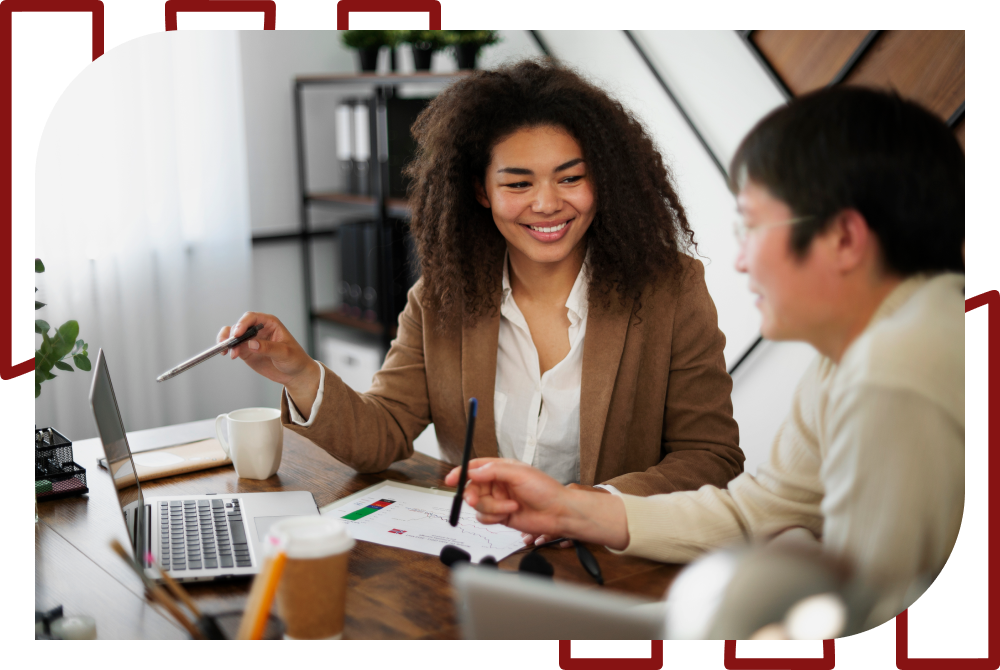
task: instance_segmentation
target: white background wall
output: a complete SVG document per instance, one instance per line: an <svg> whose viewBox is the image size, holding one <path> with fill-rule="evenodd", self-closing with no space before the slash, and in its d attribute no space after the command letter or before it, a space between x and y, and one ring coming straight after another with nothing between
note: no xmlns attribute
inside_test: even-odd
<svg viewBox="0 0 1000 670"><path fill-rule="evenodd" d="M541 37L558 61L575 68L619 98L642 119L667 160L697 239L699 256L706 265L706 281L718 309L720 326L727 337L726 360L732 366L757 336L759 319L743 279L732 267L736 249L730 228L736 209L722 174L623 31L540 31ZM293 112L293 80L296 75L315 73L348 73L357 71L356 55L341 45L338 33L323 31L245 31L238 35L250 234L294 232L299 226L299 183ZM663 32L635 31L634 36L719 160L726 167L741 138L761 116L784 101L734 31ZM751 471L763 459L796 382L810 355L805 347L769 345L760 351L737 376L733 399ZM251 289L245 305L232 304L231 312L219 316L219 325L237 320L244 309L276 314L299 341L305 341L308 325L300 250L297 243L254 244L250 257ZM339 186L332 115L341 96L363 94L363 90L312 88L302 97L309 190L328 190ZM315 240L311 249L313 306L327 308L339 302L335 287L340 274L336 239ZM543 53L529 31L501 31L502 42L481 52L480 66L486 68L525 57L537 57ZM363 334L323 323L316 328L317 353L329 351L328 339L378 352L378 344ZM255 404L277 406L280 387L246 370L238 377ZM328 225L365 212L314 208L310 213L310 225ZM432 69L443 72L455 70L455 61L448 52L436 53ZM398 70L412 71L412 59L406 47L398 51ZM432 430L417 445L422 451L437 454ZM358 363L366 369L354 372L354 379L370 378L376 369L371 363ZM189 408L185 420L207 419L212 412ZM91 436L92 430L74 430L76 439ZM379 68L388 69L385 54ZM126 422L130 428L150 427ZM141 49L142 39L131 47Z"/></svg>
<svg viewBox="0 0 1000 670"><path fill-rule="evenodd" d="M642 118L669 163L698 241L698 253L706 265L706 280L718 310L720 326L727 337L726 360L731 366L757 337L760 320L743 278L733 268L736 247L731 230L736 208L720 171L622 31L540 31L541 37L558 61L576 68L612 92ZM291 81L295 74L356 71L355 54L342 47L337 36L325 32L265 33L244 32L241 37L251 203L251 228L256 234L295 230L299 223L297 170L291 100ZM784 100L734 31L633 31L634 36L721 163L726 168L741 139L760 118ZM796 382L814 354L807 345L768 343L752 356L734 379L733 403L750 472L766 457L772 438L787 409ZM278 314L297 338L304 339L307 326L299 252L295 244L253 247L254 309ZM340 94L337 90L312 91L303 99L310 189L322 189L336 185L332 113ZM338 250L334 240L315 243L312 255L315 305L327 307L339 302L333 287L339 273ZM524 57L537 57L543 53L529 31L501 31L502 41L480 53L480 66L487 68ZM335 326L322 325L317 328L317 347L321 356L328 337L377 351L369 338ZM441 72L455 70L454 58L444 52L435 55L433 70ZM432 428L417 443L418 449L435 456L437 450ZM413 68L406 48L398 50L398 68L405 72ZM335 212L312 212L313 224L335 222ZM359 375L371 378L373 366Z"/></svg>

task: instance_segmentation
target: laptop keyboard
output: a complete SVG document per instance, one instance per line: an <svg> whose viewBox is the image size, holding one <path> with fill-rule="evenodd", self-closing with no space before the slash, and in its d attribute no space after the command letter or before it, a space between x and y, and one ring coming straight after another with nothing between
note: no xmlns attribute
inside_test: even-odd
<svg viewBox="0 0 1000 670"><path fill-rule="evenodd" d="M238 499L227 501L221 499L178 501L159 501L160 527L160 563L165 570L176 571L239 567L252 567Z"/></svg>

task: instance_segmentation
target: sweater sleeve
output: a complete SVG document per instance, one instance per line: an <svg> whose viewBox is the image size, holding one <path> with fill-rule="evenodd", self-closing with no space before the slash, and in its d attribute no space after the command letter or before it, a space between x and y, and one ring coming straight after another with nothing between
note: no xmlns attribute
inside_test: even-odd
<svg viewBox="0 0 1000 670"><path fill-rule="evenodd" d="M760 466L756 475L744 473L731 481L726 490L708 484L695 491L683 491L646 497L624 495L630 543L622 553L665 562L688 562L706 550L751 537L766 537L796 526L804 527L818 537L823 529L820 508L823 492L820 476L821 461L816 437L810 428L818 383L815 363L800 383L790 413L775 436L768 462Z"/></svg>
<svg viewBox="0 0 1000 670"><path fill-rule="evenodd" d="M914 391L864 385L833 399L827 428L830 447L824 462L822 475L827 491L821 507L824 515L823 544L830 551L849 560L857 570L858 581L866 593L879 593L866 627L876 626L898 615L915 595L906 594L915 584L928 583L944 565L957 538L964 507L965 465L964 428L933 400Z"/></svg>
<svg viewBox="0 0 1000 670"><path fill-rule="evenodd" d="M743 471L744 454L739 447L739 430L734 418L731 398L732 380L727 371L724 357L725 337L719 328L716 308L705 283L703 263L694 260L678 295L671 342L670 365L661 436L661 453L666 454L660 462L644 471L625 474L604 482L627 494L642 495L696 489L708 483L721 488Z"/></svg>
<svg viewBox="0 0 1000 670"><path fill-rule="evenodd" d="M281 407L282 424L312 441L339 460L360 472L377 472L388 468L393 462L409 458L413 453L413 441L431 421L423 349L423 317L419 299L419 282L409 291L407 304L399 318L397 337L393 341L381 370L377 373L368 392L358 393L351 389L332 371L326 369L321 403L309 427L293 422L286 394L282 392Z"/></svg>

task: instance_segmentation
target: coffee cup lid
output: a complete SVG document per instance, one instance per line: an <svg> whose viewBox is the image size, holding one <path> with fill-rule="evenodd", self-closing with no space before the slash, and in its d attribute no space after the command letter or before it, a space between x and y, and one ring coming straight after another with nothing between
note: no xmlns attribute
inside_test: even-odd
<svg viewBox="0 0 1000 670"><path fill-rule="evenodd" d="M285 552L289 559L302 559L321 558L346 552L353 548L355 541L348 533L346 525L338 519L321 516L310 516L286 519L274 524L267 533L285 544Z"/></svg>

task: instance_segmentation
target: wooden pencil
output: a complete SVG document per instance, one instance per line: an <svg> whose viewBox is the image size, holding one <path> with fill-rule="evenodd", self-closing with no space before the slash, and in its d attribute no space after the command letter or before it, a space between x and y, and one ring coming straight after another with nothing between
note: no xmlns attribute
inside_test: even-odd
<svg viewBox="0 0 1000 670"><path fill-rule="evenodd" d="M170 576L154 558L150 554L149 559L159 572L162 577L169 591L183 603L187 606L192 613L199 619L202 615L194 602L180 584Z"/></svg>
<svg viewBox="0 0 1000 670"><path fill-rule="evenodd" d="M162 606L196 639L203 639L203 635L198 629L169 596L163 588L155 584L134 561L117 539L113 539L110 544L112 548L133 570L140 578L150 598Z"/></svg>

